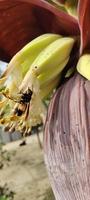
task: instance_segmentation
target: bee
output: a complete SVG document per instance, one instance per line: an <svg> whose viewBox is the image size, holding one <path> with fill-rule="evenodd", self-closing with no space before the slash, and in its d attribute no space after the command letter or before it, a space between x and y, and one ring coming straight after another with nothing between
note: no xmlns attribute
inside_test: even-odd
<svg viewBox="0 0 90 200"><path fill-rule="evenodd" d="M33 92L28 88L28 90L24 93L22 93L20 101L20 103L26 104L29 103L32 97Z"/></svg>
<svg viewBox="0 0 90 200"><path fill-rule="evenodd" d="M29 113L30 101L32 97L33 92L28 88L28 89L25 93L21 93L21 97L18 103L18 106L15 108L14 113L15 115L20 116L21 116L26 112L25 118L27 118Z"/></svg>

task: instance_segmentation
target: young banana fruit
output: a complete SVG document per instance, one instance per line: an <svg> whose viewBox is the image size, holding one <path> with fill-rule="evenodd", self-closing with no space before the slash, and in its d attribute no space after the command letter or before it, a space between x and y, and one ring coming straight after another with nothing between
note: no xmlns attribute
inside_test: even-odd
<svg viewBox="0 0 90 200"><path fill-rule="evenodd" d="M51 93L57 87L60 80L61 75L62 71L68 62L70 55L72 49L74 44L74 38L68 37L62 37L58 35L54 34L46 34L37 38L27 45L18 53L14 57L9 64L6 71L1 77L1 83L3 82L2 80L12 74L12 79L8 87L4 84L6 88L0 92L4 95L1 102L7 101L3 107L1 114L1 121L0 119L1 124L6 124L6 128L11 132L15 130L18 130L25 133L29 133L32 127L45 121L46 109L43 102ZM16 71L18 71L18 77L19 81L17 81Z"/></svg>
<svg viewBox="0 0 90 200"><path fill-rule="evenodd" d="M18 92L19 85L20 85L26 73L29 69L31 65L36 58L40 53L44 49L50 44L54 41L61 37L60 35L56 34L46 33L48 34L44 34L36 38L29 43L16 54L11 60L3 74L1 75L0 80L0 90L4 89L3 88L3 83L6 88L9 88L9 97L12 98L12 93L14 97L14 95ZM6 106L6 101L3 101L3 105L5 104ZM6 92L7 94L7 89ZM2 104L1 102L0 104Z"/></svg>
<svg viewBox="0 0 90 200"><path fill-rule="evenodd" d="M16 75L18 79L18 75L19 76L21 76L20 74L22 73L22 77L23 79L23 77L28 70L31 65L36 58L42 50L46 47L51 43L61 37L61 36L57 34L53 34L47 33L48 34L44 34L36 38L29 43L16 54L11 60L5 71L2 75L0 81L0 83L4 83L10 74L11 77L11 74L14 78ZM19 78L20 79L20 77Z"/></svg>
<svg viewBox="0 0 90 200"><path fill-rule="evenodd" d="M66 65L69 59L70 53L72 49L74 43L74 39L73 38L65 37L63 38L61 38L53 42L49 45L43 50L32 64L29 70L26 74L25 78L23 80L22 84L21 84L19 89L25 91L23 90L27 90L28 87L33 87L33 84L35 84L35 80L33 78L33 82L31 86L32 79L31 81L33 74L35 79L35 75L39 81L39 84L42 85L45 81L47 82L46 78L47 79L49 80L55 77L59 74Z"/></svg>
<svg viewBox="0 0 90 200"><path fill-rule="evenodd" d="M90 54L86 54L82 56L81 56L78 62L77 67L77 71L83 76L87 79L90 80Z"/></svg>

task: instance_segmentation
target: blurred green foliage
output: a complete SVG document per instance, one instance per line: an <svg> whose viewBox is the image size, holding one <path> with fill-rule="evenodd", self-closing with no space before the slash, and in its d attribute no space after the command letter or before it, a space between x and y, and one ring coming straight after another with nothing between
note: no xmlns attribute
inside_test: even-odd
<svg viewBox="0 0 90 200"><path fill-rule="evenodd" d="M0 200L8 200L10 199L4 196L2 196L1 195Z"/></svg>

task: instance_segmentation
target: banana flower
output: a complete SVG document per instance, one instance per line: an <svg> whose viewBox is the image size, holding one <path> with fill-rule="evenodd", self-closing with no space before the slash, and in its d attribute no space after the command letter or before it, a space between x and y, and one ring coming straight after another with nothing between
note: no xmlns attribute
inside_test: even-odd
<svg viewBox="0 0 90 200"><path fill-rule="evenodd" d="M34 0L36 1L9 1L9 3L6 1L0 1L0 8L1 10L0 15L1 20L0 21L0 36L1 34L0 41L1 45L0 46L0 59L4 60L8 62L11 61L5 72L1 75L0 84L1 88L0 89L3 93L4 97L0 103L0 109L1 107L0 116L0 121L1 125L6 124L5 128L11 132L15 130L19 130L23 132L30 132L31 127L41 123L41 115L44 122L46 113L45 108L42 104L41 100L38 96L46 97L47 93L46 84L48 79L48 72L47 75L47 81L46 80L46 75L44 74L42 75L40 88L42 93L39 95L34 94L34 98L32 94L32 99L30 107L28 102L24 105L20 105L23 103L19 99L23 92L23 97L25 100L25 95L28 96L31 90L24 91L26 86L27 86L30 79L30 76L27 75L23 81L23 79L31 63L30 51L29 44L23 49L22 48L26 44L31 41L35 38L46 33L59 34L51 37L56 37L58 38L60 34L64 37L74 37L76 41L73 51L74 52L77 46L77 51L69 58L69 54L65 53L65 62L63 56L61 56L63 62L62 66L67 64L69 59L69 67L74 60L77 61L78 53L79 52L78 41L79 29L77 20L73 17L51 4L45 1ZM51 72L53 77L57 74L53 82L52 78L48 86L48 92L52 90L54 83L56 86L59 81L58 68L56 72L55 70ZM56 64L54 60L54 65L61 62L58 55L58 59L56 56ZM11 110L14 114L18 114L18 116L11 116ZM35 84L35 77L33 72L33 81ZM32 90L33 85L28 85ZM34 93L37 91L36 86L35 86ZM18 100L20 103L19 107L17 104ZM18 59L13 55L17 54ZM25 56L29 58L27 61L25 58ZM31 107L30 114L28 108ZM20 54L19 50L22 49L21 54ZM73 41L71 38L71 44ZM3 20L5 22L3 25ZM62 39L64 43L66 42ZM62 49L62 54L64 53ZM33 63L34 58L32 58ZM6 79L11 79L11 81ZM26 52L24 49L27 49ZM38 85L37 81L36 85ZM25 115L21 114L25 113Z"/></svg>
<svg viewBox="0 0 90 200"><path fill-rule="evenodd" d="M19 0L15 1L9 0L1 0L0 3L0 59L4 60L9 62L14 55L24 46L33 39L43 34L48 33L52 33L61 35L64 37L71 37L75 38L75 42L71 53L69 61L63 71L61 85L52 98L49 105L48 112L45 124L44 139L44 146L45 160L52 187L56 200L77 200L75 199L82 200L90 200L90 168L89 170L90 162L90 144L89 140L90 130L90 119L89 121L90 113L90 97L89 93L90 87L89 77L85 72L85 64L89 63L90 39L90 29L89 25L90 19L90 0L78 0L77 12L75 17L70 15L69 12L65 12L58 7L48 1L40 0ZM15 97L15 102L6 104L12 98L12 93L14 97L17 92L17 87L19 87L25 72L20 73L20 68L18 72L13 70L13 73L16 73L17 85L14 91L14 84L10 86L11 90L11 93L8 93L8 89L3 95L9 97L10 97L8 101L7 98L4 98L0 105L1 113L1 118L4 114L4 110L2 108L9 104L6 109L9 116L9 109L13 109L16 105L19 97ZM6 71L1 77L0 84L2 84L1 92L3 87L3 83L7 77L10 72ZM11 123L11 131L17 126L18 116L16 116L14 127ZM75 68L74 72L72 76L67 75L68 70L72 70L73 66ZM57 0L60 5L70 1ZM23 119L22 117L21 127L23 123L23 131L24 129ZM27 91L26 95L30 94L31 91ZM84 59L84 62L82 62L78 59ZM3 125L5 121L1 119L2 123ZM90 71L89 64L88 65L88 71ZM13 121L13 117L12 115L11 121ZM22 95L25 97L25 94ZM23 83L22 86L23 89Z"/></svg>

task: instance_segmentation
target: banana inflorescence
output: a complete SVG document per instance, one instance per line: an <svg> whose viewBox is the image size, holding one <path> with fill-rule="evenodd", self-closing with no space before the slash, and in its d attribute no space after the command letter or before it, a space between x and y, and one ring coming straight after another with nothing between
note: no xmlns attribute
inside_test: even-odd
<svg viewBox="0 0 90 200"><path fill-rule="evenodd" d="M30 133L32 127L45 121L46 112L46 108L44 102L44 101L58 85L60 80L61 74L68 62L70 57L70 54L74 44L74 38L68 37L63 37L59 35L55 34L45 34L38 37L28 44L12 58L5 71L1 76L0 81L0 92L1 96L0 107L0 123L5 125L5 130L12 132L18 130L24 133Z"/></svg>

